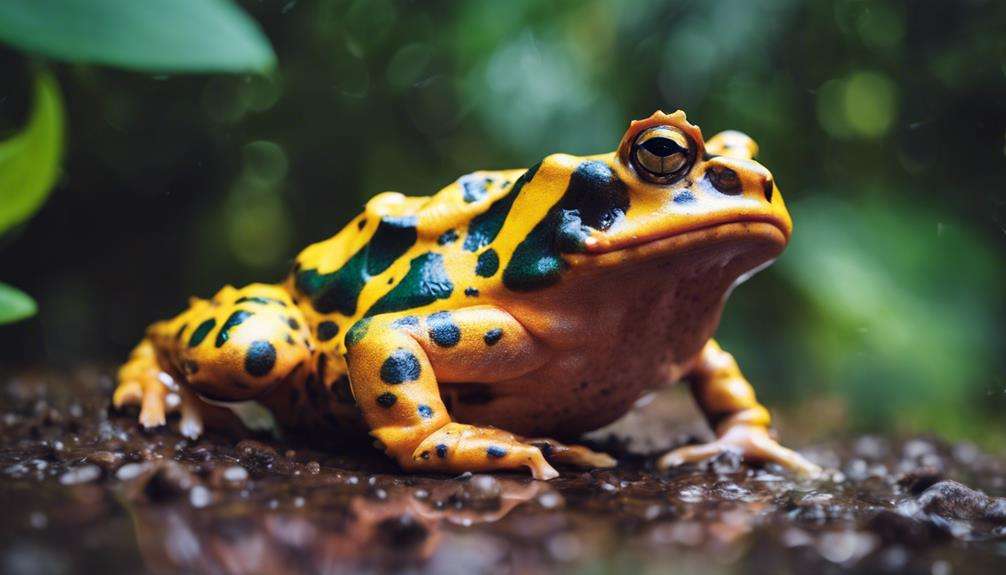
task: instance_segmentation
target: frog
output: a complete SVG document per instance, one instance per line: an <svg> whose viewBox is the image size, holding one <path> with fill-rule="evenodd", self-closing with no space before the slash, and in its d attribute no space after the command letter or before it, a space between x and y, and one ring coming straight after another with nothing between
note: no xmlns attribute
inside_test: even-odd
<svg viewBox="0 0 1006 575"><path fill-rule="evenodd" d="M574 439L619 419L644 395L672 383L684 380L716 438L676 448L656 459L660 470L700 462L725 452L739 453L746 461L774 463L799 475L817 475L821 468L776 440L769 415L735 361L713 338L732 288L779 257L792 237L792 221L772 173L756 159L758 144L742 132L726 130L707 140L680 110L632 121L614 151L596 155L549 154L529 168L473 171L427 197L385 191L371 198L360 213L333 236L308 246L295 257L290 273L278 283L223 288L209 299L193 298L183 313L151 325L118 373L114 407L139 406L139 422L147 429L165 425L168 413L180 412L179 432L195 439L225 411L253 430L299 429L346 443L361 430L406 472L452 473L526 470L543 481L558 476L555 465L591 468L615 466L614 457L577 444Z"/></svg>

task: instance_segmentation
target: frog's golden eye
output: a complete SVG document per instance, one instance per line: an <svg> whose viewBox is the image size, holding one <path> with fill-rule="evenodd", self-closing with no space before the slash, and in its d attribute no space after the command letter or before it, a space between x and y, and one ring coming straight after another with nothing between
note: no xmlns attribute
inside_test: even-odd
<svg viewBox="0 0 1006 575"><path fill-rule="evenodd" d="M695 154L693 144L684 133L671 127L657 126L642 132L634 141L631 157L634 167L643 178L651 182L661 184L669 184L681 177L691 166Z"/></svg>

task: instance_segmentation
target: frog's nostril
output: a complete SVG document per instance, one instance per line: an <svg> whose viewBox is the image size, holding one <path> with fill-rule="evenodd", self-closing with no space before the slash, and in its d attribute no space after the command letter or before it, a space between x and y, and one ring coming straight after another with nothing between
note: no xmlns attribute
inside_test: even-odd
<svg viewBox="0 0 1006 575"><path fill-rule="evenodd" d="M773 197L774 183L773 179L771 177L764 179L763 186L763 190L766 201L771 202Z"/></svg>

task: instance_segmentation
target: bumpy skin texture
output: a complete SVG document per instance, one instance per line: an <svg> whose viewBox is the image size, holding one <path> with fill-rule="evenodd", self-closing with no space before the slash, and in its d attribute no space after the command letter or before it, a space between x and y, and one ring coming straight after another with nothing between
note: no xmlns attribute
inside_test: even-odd
<svg viewBox="0 0 1006 575"><path fill-rule="evenodd" d="M613 466L611 457L537 436L572 436L604 425L621 416L644 391L685 378L719 438L710 444L679 449L662 458L661 465L675 465L734 449L750 458L778 462L798 472L815 473L816 467L769 437L769 415L731 357L712 340L728 291L741 277L779 256L789 239L792 223L770 173L753 159L758 147L744 134L725 131L707 142L681 111L632 122L616 152L588 157L554 154L527 170L480 171L467 175L430 197L409 197L390 192L373 197L363 213L333 237L304 249L284 283L223 289L210 300L193 299L189 309L173 319L154 324L121 370L115 405L141 404L140 422L149 427L164 424L166 411L181 409L181 432L196 437L209 416L231 407L252 428L276 420L282 425L313 429L364 426L404 469L457 472L527 467L539 479L557 475L548 461L585 466ZM266 408L251 418L249 401Z"/></svg>

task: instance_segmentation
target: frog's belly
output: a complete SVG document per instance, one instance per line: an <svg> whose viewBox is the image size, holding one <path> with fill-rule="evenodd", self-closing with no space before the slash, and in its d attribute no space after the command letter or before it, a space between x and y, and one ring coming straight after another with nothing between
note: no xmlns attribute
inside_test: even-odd
<svg viewBox="0 0 1006 575"><path fill-rule="evenodd" d="M683 371L683 362L677 361L671 353L658 350L646 353L637 346L634 353L627 354L631 346L617 345L563 353L540 369L516 379L489 384L465 383L442 383L442 393L454 419L460 422L494 426L522 435L564 437L574 436L602 427L624 415L642 394L656 387L679 379Z"/></svg>

